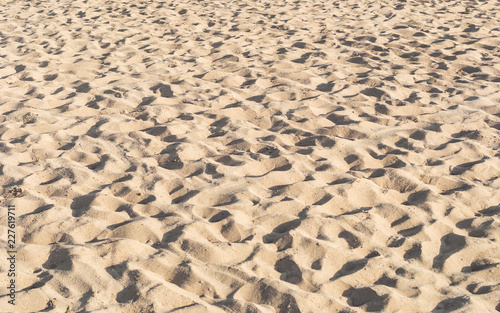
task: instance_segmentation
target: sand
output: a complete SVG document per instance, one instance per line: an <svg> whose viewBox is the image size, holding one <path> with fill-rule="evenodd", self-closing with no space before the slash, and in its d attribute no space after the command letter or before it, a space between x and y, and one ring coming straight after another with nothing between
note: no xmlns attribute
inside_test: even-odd
<svg viewBox="0 0 500 313"><path fill-rule="evenodd" d="M279 313L340 312L500 312L500 12L497 1L382 1L358 0L326 1L310 0L286 1L175 1L89 0L0 1L0 242L0 312L275 312ZM8 205L16 208L15 306L9 304Z"/></svg>

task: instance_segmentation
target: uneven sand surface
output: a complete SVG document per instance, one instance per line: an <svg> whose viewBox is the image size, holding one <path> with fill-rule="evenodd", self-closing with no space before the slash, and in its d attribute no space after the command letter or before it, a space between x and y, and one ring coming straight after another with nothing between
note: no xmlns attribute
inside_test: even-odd
<svg viewBox="0 0 500 313"><path fill-rule="evenodd" d="M372 1L368 0L228 1L102 1L92 0L0 1L0 242L0 312L261 312L294 313L341 312L500 312L500 13L498 1ZM16 307L8 305L7 205L16 205Z"/></svg>

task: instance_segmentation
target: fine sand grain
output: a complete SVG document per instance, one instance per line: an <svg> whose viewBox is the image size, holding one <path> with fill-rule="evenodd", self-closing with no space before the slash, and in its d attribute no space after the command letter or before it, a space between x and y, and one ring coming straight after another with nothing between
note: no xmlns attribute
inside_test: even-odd
<svg viewBox="0 0 500 313"><path fill-rule="evenodd" d="M108 0L76 0L0 1L0 257L0 312L158 312L195 313L210 312L275 313L362 312L500 312L500 13L498 1L352 0L329 1L213 0L160 1ZM15 206L16 220L15 307L9 304L8 218L7 205Z"/></svg>

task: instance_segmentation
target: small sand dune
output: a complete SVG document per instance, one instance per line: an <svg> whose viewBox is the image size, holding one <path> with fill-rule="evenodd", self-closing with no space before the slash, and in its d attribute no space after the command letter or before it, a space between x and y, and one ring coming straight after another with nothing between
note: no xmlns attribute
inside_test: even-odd
<svg viewBox="0 0 500 313"><path fill-rule="evenodd" d="M7 248L0 252L0 312L224 312L269 313L366 312L500 312L500 12L496 1L353 0L333 1L305 0L127 1L67 0L1 1L0 9L0 242L7 247L7 205L16 207L16 306L9 305Z"/></svg>

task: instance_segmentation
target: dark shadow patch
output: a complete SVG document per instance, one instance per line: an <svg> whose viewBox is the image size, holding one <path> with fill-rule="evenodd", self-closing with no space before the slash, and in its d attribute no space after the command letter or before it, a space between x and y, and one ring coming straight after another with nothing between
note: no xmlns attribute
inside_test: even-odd
<svg viewBox="0 0 500 313"><path fill-rule="evenodd" d="M465 137L470 139L477 140L480 136L480 131L476 130L471 130L467 131L461 131L457 133L451 135L452 138L461 138Z"/></svg>
<svg viewBox="0 0 500 313"><path fill-rule="evenodd" d="M68 94L64 100L67 100L75 97L77 94L76 92L72 92Z"/></svg>
<svg viewBox="0 0 500 313"><path fill-rule="evenodd" d="M345 231L340 232L338 236L340 238L344 239L348 244L350 249L354 249L360 247L361 245L361 243L358 237L355 236L355 235L348 231L344 230Z"/></svg>
<svg viewBox="0 0 500 313"><path fill-rule="evenodd" d="M362 57L353 57L348 59L347 58L347 62L357 64L367 64L368 62Z"/></svg>
<svg viewBox="0 0 500 313"><path fill-rule="evenodd" d="M489 293L493 291L495 287L491 285L483 285L475 283L474 283L467 285L466 289L473 294L482 295L480 294L485 294Z"/></svg>
<svg viewBox="0 0 500 313"><path fill-rule="evenodd" d="M266 96L267 95L256 95L258 96L253 96L246 99L246 100L255 102L260 103L263 101Z"/></svg>
<svg viewBox="0 0 500 313"><path fill-rule="evenodd" d="M399 234L405 237L409 237L413 236L417 234L422 230L423 226L423 224L420 224L420 225L399 231L398 234Z"/></svg>
<svg viewBox="0 0 500 313"><path fill-rule="evenodd" d="M286 294L282 296L282 300L283 300L279 306L278 304L278 309L279 309L278 313L301 313L301 312L298 306L294 297L289 294Z"/></svg>
<svg viewBox="0 0 500 313"><path fill-rule="evenodd" d="M117 293L116 300L119 303L132 303L136 301L139 297L139 291L135 285L130 285L121 291Z"/></svg>
<svg viewBox="0 0 500 313"><path fill-rule="evenodd" d="M80 299L78 300L79 304L78 307L80 308L84 308L88 303L90 299L94 296L94 292L90 289L82 295Z"/></svg>
<svg viewBox="0 0 500 313"><path fill-rule="evenodd" d="M160 93L161 97L170 98L174 97L173 91L172 91L170 86L161 83L159 84L154 86L149 89L152 90L155 94L158 90Z"/></svg>
<svg viewBox="0 0 500 313"><path fill-rule="evenodd" d="M279 149L267 146L256 152L258 153L270 156L272 158L274 158L280 156L280 152ZM246 143L246 141L242 140L242 143Z"/></svg>
<svg viewBox="0 0 500 313"><path fill-rule="evenodd" d="M305 138L296 143L295 145L301 147L311 146L315 146L316 144L316 137L314 136L306 138Z"/></svg>
<svg viewBox="0 0 500 313"><path fill-rule="evenodd" d="M468 219L467 219L460 221L456 223L456 226L461 229L470 229L474 220L474 218L470 218Z"/></svg>
<svg viewBox="0 0 500 313"><path fill-rule="evenodd" d="M68 143L64 145L59 148L58 150L68 150L72 149L75 145L75 143Z"/></svg>
<svg viewBox="0 0 500 313"><path fill-rule="evenodd" d="M167 127L165 126L156 126L154 127L149 128L142 130L145 132L150 135L155 136L159 136L161 135L167 131Z"/></svg>
<svg viewBox="0 0 500 313"><path fill-rule="evenodd" d="M105 97L98 95L96 95L93 100L85 104L85 106L95 109L99 109L99 107L98 103L106 99Z"/></svg>
<svg viewBox="0 0 500 313"><path fill-rule="evenodd" d="M362 258L364 259L353 260L355 261L350 261L344 264L340 270L339 269L329 281L333 281L345 276L347 276L357 272L364 268L367 264L368 263L368 259L366 258Z"/></svg>
<svg viewBox="0 0 500 313"><path fill-rule="evenodd" d="M49 273L45 271L38 275L37 276L40 280L34 283L28 287L22 289L20 292L25 292L34 289L40 288L42 287L53 278L53 275L49 274ZM45 309L44 311L40 311L42 312L46 311Z"/></svg>
<svg viewBox="0 0 500 313"><path fill-rule="evenodd" d="M408 59L409 58L414 58L418 57L421 53L417 51L413 51L415 52L405 53L399 56L402 58Z"/></svg>
<svg viewBox="0 0 500 313"><path fill-rule="evenodd" d="M66 271L69 271L73 269L73 263L68 249L63 248L56 246L50 253L49 257L46 262L42 266L46 269L54 269Z"/></svg>
<svg viewBox="0 0 500 313"><path fill-rule="evenodd" d="M215 207L222 207L231 205L235 203L239 202L239 201L238 197L233 194L230 194L221 201L223 202L217 202L219 203L212 205Z"/></svg>
<svg viewBox="0 0 500 313"><path fill-rule="evenodd" d="M314 261L311 265L311 269L317 270L321 270L322 268L322 260L320 259L318 259Z"/></svg>
<svg viewBox="0 0 500 313"><path fill-rule="evenodd" d="M162 242L165 243L169 243L177 241L184 232L185 225L180 225L164 234L162 238Z"/></svg>
<svg viewBox="0 0 500 313"><path fill-rule="evenodd" d="M176 153L171 153L166 160L165 160L158 165L161 167L170 170L178 170L183 168L184 164L180 159Z"/></svg>
<svg viewBox="0 0 500 313"><path fill-rule="evenodd" d="M375 178L384 176L386 174L386 170L384 169L376 169L376 170L372 172L372 174L367 178Z"/></svg>
<svg viewBox="0 0 500 313"><path fill-rule="evenodd" d="M217 130L221 130L221 129L229 124L230 120L228 117L223 117L212 123L210 125L211 129L210 130L212 133L214 129Z"/></svg>
<svg viewBox="0 0 500 313"><path fill-rule="evenodd" d="M344 160L347 164L351 164L359 159L359 157L358 156L354 154L351 154L349 155L344 158Z"/></svg>
<svg viewBox="0 0 500 313"><path fill-rule="evenodd" d="M335 84L334 82L327 82L329 83L324 83L317 85L316 90L324 92L331 92Z"/></svg>
<svg viewBox="0 0 500 313"><path fill-rule="evenodd" d="M391 164L386 166L388 168L402 168L406 166L406 163L398 158L398 159Z"/></svg>
<svg viewBox="0 0 500 313"><path fill-rule="evenodd" d="M444 300L437 304L437 305L432 311L433 313L444 312L451 312L459 309L464 307L465 306L470 303L470 298L467 296L459 296L461 297L457 297L449 299Z"/></svg>
<svg viewBox="0 0 500 313"><path fill-rule="evenodd" d="M91 193L89 194L77 197L73 200L70 206L72 213L73 217L79 217L81 216L91 209L91 204L96 197L96 193Z"/></svg>
<svg viewBox="0 0 500 313"><path fill-rule="evenodd" d="M344 215L352 215L360 213L364 213L369 211L374 207L364 207L357 209L341 214L341 216Z"/></svg>
<svg viewBox="0 0 500 313"><path fill-rule="evenodd" d="M47 74L49 75L44 75L43 78L45 81L51 81L55 80L58 76L58 74Z"/></svg>
<svg viewBox="0 0 500 313"><path fill-rule="evenodd" d="M476 73L481 72L481 69L479 67L467 66L462 68L461 67L461 71L468 74Z"/></svg>
<svg viewBox="0 0 500 313"><path fill-rule="evenodd" d="M157 99L155 98L157 97L151 96L149 97L143 97L141 103L139 103L139 106L149 105L150 104Z"/></svg>
<svg viewBox="0 0 500 313"><path fill-rule="evenodd" d="M222 130L218 129L215 130L211 129L210 128L211 135L210 135L206 138L212 138L221 137L225 135L226 133L227 135L227 131Z"/></svg>
<svg viewBox="0 0 500 313"><path fill-rule="evenodd" d="M439 254L434 258L433 263L433 268L437 269L442 270L445 262L451 255L461 250L465 247L466 243L465 237L453 233L449 233L441 238L441 245Z"/></svg>
<svg viewBox="0 0 500 313"><path fill-rule="evenodd" d="M289 257L286 257L279 260L275 263L275 270L281 273L280 279L284 281L289 283L296 284L302 282L302 272L297 264Z"/></svg>
<svg viewBox="0 0 500 313"><path fill-rule="evenodd" d="M421 243L414 243L412 247L405 252L404 257L405 260L416 259L420 259L422 252L422 248Z"/></svg>
<svg viewBox="0 0 500 313"><path fill-rule="evenodd" d="M380 89L376 88L368 88L363 90L360 92L364 95L377 98L379 101L382 97L387 96L388 96L386 92Z"/></svg>
<svg viewBox="0 0 500 313"><path fill-rule="evenodd" d="M469 96L471 97L467 97L467 98L463 100L466 101L474 101L479 99L479 97L477 96Z"/></svg>
<svg viewBox="0 0 500 313"><path fill-rule="evenodd" d="M376 285L384 285L389 287L394 288L397 286L398 279L388 277L387 274L383 274L378 280L373 283Z"/></svg>
<svg viewBox="0 0 500 313"><path fill-rule="evenodd" d="M331 148L335 145L335 141L334 140L327 137L325 136L319 135L317 136L310 136L301 140L294 145L303 147L310 146L316 146L318 142L322 147L327 148Z"/></svg>
<svg viewBox="0 0 500 313"><path fill-rule="evenodd" d="M346 184L352 184L355 180L356 179L345 178L341 178L339 179L338 179L328 184L329 185Z"/></svg>
<svg viewBox="0 0 500 313"><path fill-rule="evenodd" d="M233 159L231 156L227 155L223 156L216 159L216 161L226 166L232 166L230 167L240 166L244 164L244 162Z"/></svg>
<svg viewBox="0 0 500 313"><path fill-rule="evenodd" d="M129 174L128 174L112 182L114 183L118 183L128 181L133 179L133 176Z"/></svg>
<svg viewBox="0 0 500 313"><path fill-rule="evenodd" d="M89 83L84 83L82 84L81 84L75 88L75 91L78 93L86 93L90 91L91 89Z"/></svg>
<svg viewBox="0 0 500 313"><path fill-rule="evenodd" d="M309 52L307 53L306 53L302 55L300 56L302 57L292 60L292 62L300 64L304 64L309 58L309 57L313 54Z"/></svg>
<svg viewBox="0 0 500 313"><path fill-rule="evenodd" d="M304 155L309 155L314 151L313 148L308 148L304 149L301 149L296 151L296 153Z"/></svg>
<svg viewBox="0 0 500 313"><path fill-rule="evenodd" d="M26 66L22 65L16 65L14 68L16 72L17 73L18 73L26 69Z"/></svg>
<svg viewBox="0 0 500 313"><path fill-rule="evenodd" d="M453 175L460 175L469 170L475 165L485 162L485 161L487 158L488 157L484 157L483 159L477 161L469 162L458 165L451 170L450 174Z"/></svg>
<svg viewBox="0 0 500 313"><path fill-rule="evenodd" d="M400 247L402 246L406 239L406 238L399 236L391 236L388 240L387 246L391 248L395 248Z"/></svg>
<svg viewBox="0 0 500 313"><path fill-rule="evenodd" d="M126 212L129 216L129 217L133 219L139 216L133 211L133 210L130 204L122 204L114 211L117 212ZM132 221L134 220L130 220L128 221ZM122 224L124 223L120 223L118 224ZM128 191L127 192L128 194Z"/></svg>
<svg viewBox="0 0 500 313"><path fill-rule="evenodd" d="M477 212L485 216L493 216L499 214L500 214L500 206L492 206L488 208L479 211Z"/></svg>
<svg viewBox="0 0 500 313"><path fill-rule="evenodd" d="M378 113L386 115L389 114L389 108L388 110L387 106L380 104L375 104L375 111Z"/></svg>
<svg viewBox="0 0 500 313"><path fill-rule="evenodd" d="M272 171L288 171L292 168L292 164L288 163L288 164L283 165L279 167L274 168Z"/></svg>
<svg viewBox="0 0 500 313"><path fill-rule="evenodd" d="M218 172L217 171L217 165L208 163L207 165L206 163L205 173L212 176L212 178L216 179L224 176L225 175Z"/></svg>
<svg viewBox="0 0 500 313"><path fill-rule="evenodd" d="M156 197L153 195L149 195L149 196L137 203L140 204L148 204L156 200Z"/></svg>
<svg viewBox="0 0 500 313"><path fill-rule="evenodd" d="M109 121L107 118L100 120L90 128L86 133L86 135L91 136L89 137L95 138L99 137L102 133L102 132L103 131L99 130L100 126L101 126Z"/></svg>
<svg viewBox="0 0 500 313"><path fill-rule="evenodd" d="M380 254L378 251L373 251L371 252L367 255L364 257L367 259L373 258L381 255Z"/></svg>
<svg viewBox="0 0 500 313"><path fill-rule="evenodd" d="M347 125L356 123L356 124L360 122L349 119L347 116L342 115L338 115L334 113L332 113L326 117L327 119L337 125Z"/></svg>
<svg viewBox="0 0 500 313"><path fill-rule="evenodd" d="M184 203L185 202L197 195L200 191L198 190L191 190L183 195L172 200L172 204Z"/></svg>
<svg viewBox="0 0 500 313"><path fill-rule="evenodd" d="M106 272L114 278L112 279L119 280L123 277L123 275L124 273L127 268L127 266L126 262L122 262L122 263L115 265L107 267L106 268Z"/></svg>
<svg viewBox="0 0 500 313"><path fill-rule="evenodd" d="M429 159L426 161L426 165L431 166L438 166L443 164L445 163L441 160Z"/></svg>
<svg viewBox="0 0 500 313"><path fill-rule="evenodd" d="M278 233L286 233L300 226L301 222L301 220L299 219L295 219L297 220L294 220L287 222L281 224L274 229L273 228L273 232Z"/></svg>
<svg viewBox="0 0 500 313"><path fill-rule="evenodd" d="M327 194L324 196L319 200L312 205L323 205L329 202L333 197L332 195L328 194Z"/></svg>
<svg viewBox="0 0 500 313"><path fill-rule="evenodd" d="M110 158L108 154L102 156L99 162L94 163L87 166L88 169L95 171L99 171L103 169L104 169L106 163Z"/></svg>
<svg viewBox="0 0 500 313"><path fill-rule="evenodd" d="M281 238L285 238L284 240L287 241L288 241L290 245L293 240L293 238L289 235L289 232L294 229L300 226L301 222L301 220L300 219L296 219L288 222L283 223L274 228L272 232L263 236L262 239L264 243L277 243ZM281 247L281 250L285 250L283 249L286 247ZM287 240L286 239L287 236L290 236ZM283 244L286 246L287 244L284 242Z"/></svg>
<svg viewBox="0 0 500 313"><path fill-rule="evenodd" d="M376 291L368 287L356 288L351 287L351 288L343 292L342 296L349 298L349 305L356 307L366 305L366 312L377 312L383 311L387 303L388 295L379 296Z"/></svg>
<svg viewBox="0 0 500 313"><path fill-rule="evenodd" d="M495 267L500 264L499 262L495 263L492 259L486 258L480 258L482 259L478 259L472 262L470 268L468 269L472 272L480 271L494 267Z"/></svg>
<svg viewBox="0 0 500 313"><path fill-rule="evenodd" d="M409 195L407 202L403 204L416 205L421 204L426 202L430 194L430 190L422 190Z"/></svg>
<svg viewBox="0 0 500 313"><path fill-rule="evenodd" d="M391 223L391 227L394 227L403 223L410 219L410 217L406 214L404 215L400 218L396 220Z"/></svg>
<svg viewBox="0 0 500 313"><path fill-rule="evenodd" d="M224 211L219 212L210 218L209 221L211 223L216 223L227 218L232 215L226 210L222 210Z"/></svg>
<svg viewBox="0 0 500 313"><path fill-rule="evenodd" d="M50 94L53 95L57 94L64 90L64 87L60 87L58 88L52 93Z"/></svg>
<svg viewBox="0 0 500 313"><path fill-rule="evenodd" d="M394 144L398 147L401 148L403 148L409 150L414 150L414 148L412 144L411 144L407 138L403 138L399 140Z"/></svg>
<svg viewBox="0 0 500 313"><path fill-rule="evenodd" d="M413 92L407 97L409 98L404 99L404 101L412 103L415 103L416 101L421 99L421 97L419 97L418 92Z"/></svg>
<svg viewBox="0 0 500 313"><path fill-rule="evenodd" d="M254 84L255 84L256 80L257 79L252 79L248 80L242 83L242 85L240 87L250 86Z"/></svg>
<svg viewBox="0 0 500 313"><path fill-rule="evenodd" d="M41 213L50 209L54 207L53 203L52 204L46 205L39 207L32 212L20 216L27 216L29 215Z"/></svg>
<svg viewBox="0 0 500 313"><path fill-rule="evenodd" d="M425 131L419 130L418 130L414 132L409 136L411 139L418 140L425 140L426 135Z"/></svg>
<svg viewBox="0 0 500 313"><path fill-rule="evenodd" d="M163 211L151 216L151 218L153 218L157 219L161 221L169 217L173 217L178 216L174 213L172 212L163 212Z"/></svg>
<svg viewBox="0 0 500 313"><path fill-rule="evenodd" d="M332 168L333 167L329 164L323 164L314 169L317 172L323 172L328 170Z"/></svg>
<svg viewBox="0 0 500 313"><path fill-rule="evenodd" d="M462 186L449 190L442 192L441 195L450 195L456 192L462 191L466 191L471 189L475 186L468 184L463 184Z"/></svg>
<svg viewBox="0 0 500 313"><path fill-rule="evenodd" d="M306 47L306 43L304 42L296 42L291 46L294 47L302 49Z"/></svg>
<svg viewBox="0 0 500 313"><path fill-rule="evenodd" d="M126 220L126 221L110 225L109 225L105 228L111 229L109 230L113 230L125 225L126 225L133 222L133 220Z"/></svg>
<svg viewBox="0 0 500 313"><path fill-rule="evenodd" d="M198 176L204 173L204 169L201 167L197 169L193 172L187 176L186 177L186 178L190 178L193 177Z"/></svg>

